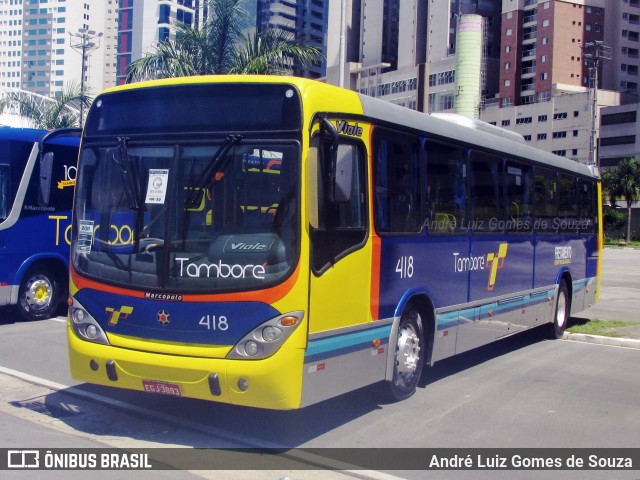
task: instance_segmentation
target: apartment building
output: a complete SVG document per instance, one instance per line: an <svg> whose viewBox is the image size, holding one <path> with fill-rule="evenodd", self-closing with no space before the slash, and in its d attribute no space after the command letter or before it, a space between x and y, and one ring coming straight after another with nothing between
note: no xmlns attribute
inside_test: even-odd
<svg viewBox="0 0 640 480"><path fill-rule="evenodd" d="M500 89L499 96L501 106L522 105L548 101L552 94L552 85L559 84L574 86L588 85L589 70L584 61L584 48L585 44L604 40L605 0L502 0L502 39L500 65Z"/></svg>
<svg viewBox="0 0 640 480"><path fill-rule="evenodd" d="M634 157L640 160L640 103L635 102L603 109L600 118L600 138L598 150L599 156L599 165L602 167L616 167L622 159L629 157Z"/></svg>
<svg viewBox="0 0 640 480"><path fill-rule="evenodd" d="M154 1L126 0L119 0L118 19L118 35L117 50L116 83L121 84L125 83L128 64L138 59L154 44L175 35L173 23L178 22L194 26L201 24L206 13L204 9L206 2L202 0L158 0Z"/></svg>
<svg viewBox="0 0 640 480"><path fill-rule="evenodd" d="M579 86L561 85L554 85L547 101L507 107L500 107L497 103L484 109L481 115L483 121L522 134L527 144L588 165L590 158L590 137L592 129L591 95L588 89ZM604 111L607 107L619 105L623 102L629 100L628 96L619 92L599 90L597 96L598 112Z"/></svg>
<svg viewBox="0 0 640 480"><path fill-rule="evenodd" d="M80 0L0 0L0 87L21 89L45 96L55 96L72 82L80 84L83 75L86 89L96 93L103 88L103 45L98 34L104 25L105 0L94 1ZM82 59L81 48L73 47L83 42L78 36L82 32L95 32L96 36L91 42L87 42L85 50L85 68L82 72Z"/></svg>
<svg viewBox="0 0 640 480"><path fill-rule="evenodd" d="M288 33L294 38L306 45L318 48L322 54L322 59L312 65L305 66L299 65L294 65L294 74L308 78L317 78L324 77L326 73L326 35L327 29L329 0L256 0L256 28L260 31L268 27L278 29Z"/></svg>
<svg viewBox="0 0 640 480"><path fill-rule="evenodd" d="M117 83L118 25L118 8L119 0L106 0L104 3L105 14L104 12L104 25L101 31L103 33L102 42L105 48L101 49L103 69L103 83L102 88L108 88L116 85Z"/></svg>
<svg viewBox="0 0 640 480"><path fill-rule="evenodd" d="M327 44L327 82L344 86L406 107L423 111L439 111L453 108L455 90L456 40L458 17L463 14L478 14L485 18L485 46L487 62L487 80L484 93L494 96L497 91L500 32L500 2L485 0L365 0L341 0L329 11L329 26Z"/></svg>
<svg viewBox="0 0 640 480"><path fill-rule="evenodd" d="M616 0L607 3L607 14L605 18L605 28L604 43L611 48L612 57L607 67L603 69L603 84L604 88L636 94L639 94L640 74L639 70L640 56L640 0Z"/></svg>

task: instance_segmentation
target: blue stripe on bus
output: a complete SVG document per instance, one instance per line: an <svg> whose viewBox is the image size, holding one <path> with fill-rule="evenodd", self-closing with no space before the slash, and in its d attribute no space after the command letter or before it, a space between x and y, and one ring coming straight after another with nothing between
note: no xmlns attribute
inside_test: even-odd
<svg viewBox="0 0 640 480"><path fill-rule="evenodd" d="M504 303L494 302L448 312L437 314L437 327L438 331L457 327L459 317L478 320L488 319L497 315L517 310L524 309L546 302L555 295L555 290L550 289L536 295L527 294L520 300L509 303ZM479 318L475 318L475 312L479 308Z"/></svg>
<svg viewBox="0 0 640 480"><path fill-rule="evenodd" d="M363 330L341 334L310 341L305 356L305 363L312 363L320 360L358 351L372 348L372 342L377 339L381 340L381 345L387 344L391 330L391 323L389 325Z"/></svg>

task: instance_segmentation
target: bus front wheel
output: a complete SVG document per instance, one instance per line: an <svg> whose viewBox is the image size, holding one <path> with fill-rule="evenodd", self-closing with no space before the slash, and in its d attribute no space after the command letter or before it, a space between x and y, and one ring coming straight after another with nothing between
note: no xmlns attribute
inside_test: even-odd
<svg viewBox="0 0 640 480"><path fill-rule="evenodd" d="M414 394L421 375L424 363L423 359L425 348L422 319L417 309L411 305L403 312L398 329L394 357L393 377L388 383L392 399L399 401L407 398Z"/></svg>
<svg viewBox="0 0 640 480"><path fill-rule="evenodd" d="M44 267L32 267L26 273L19 288L18 303L18 310L23 319L29 321L46 319L54 316L60 302L62 291L61 283L55 273L48 268Z"/></svg>

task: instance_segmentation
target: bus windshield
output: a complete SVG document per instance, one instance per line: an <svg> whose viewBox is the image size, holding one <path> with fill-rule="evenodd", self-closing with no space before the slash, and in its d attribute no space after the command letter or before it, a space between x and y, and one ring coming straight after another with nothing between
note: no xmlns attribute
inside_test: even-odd
<svg viewBox="0 0 640 480"><path fill-rule="evenodd" d="M75 269L89 277L128 288L186 293L223 292L265 288L283 280L291 273L298 256L298 179L300 148L297 141L253 139L236 135L214 142L177 141L170 143L135 141L120 137L114 144L85 145L81 153L74 217L75 226L72 259Z"/></svg>

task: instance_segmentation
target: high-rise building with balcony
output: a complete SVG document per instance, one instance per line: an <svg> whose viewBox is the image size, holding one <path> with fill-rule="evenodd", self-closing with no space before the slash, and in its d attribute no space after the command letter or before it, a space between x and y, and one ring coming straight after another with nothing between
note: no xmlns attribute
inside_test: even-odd
<svg viewBox="0 0 640 480"><path fill-rule="evenodd" d="M503 107L549 101L555 84L574 86L587 85L589 71L584 59L584 45L604 40L605 12L605 0L503 0L501 56L500 65L500 102Z"/></svg>

